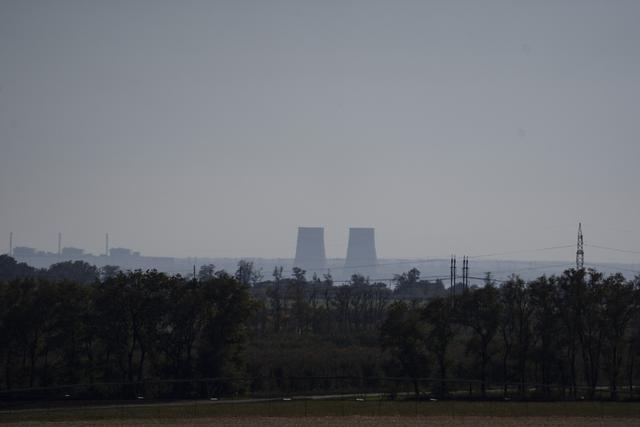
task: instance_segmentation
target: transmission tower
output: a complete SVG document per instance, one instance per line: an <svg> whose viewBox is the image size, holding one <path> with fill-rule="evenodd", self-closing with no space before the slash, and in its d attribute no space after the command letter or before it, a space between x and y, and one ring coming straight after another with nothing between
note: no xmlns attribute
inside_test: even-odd
<svg viewBox="0 0 640 427"><path fill-rule="evenodd" d="M584 268L584 261L583 236L581 227L581 223L579 223L577 239L576 265L576 270L580 270Z"/></svg>

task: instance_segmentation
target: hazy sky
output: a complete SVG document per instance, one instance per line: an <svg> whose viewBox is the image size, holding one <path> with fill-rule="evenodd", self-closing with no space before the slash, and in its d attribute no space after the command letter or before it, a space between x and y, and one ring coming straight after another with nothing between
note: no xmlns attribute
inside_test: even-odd
<svg viewBox="0 0 640 427"><path fill-rule="evenodd" d="M385 257L420 257L486 253L575 243L577 221L583 220L586 243L640 251L640 128L640 2L636 1L313 1L0 1L0 241L4 252L12 230L15 244L56 250L58 230L64 234L64 244L102 253L105 232L110 233L112 246L127 246L149 255L293 257L297 226L324 226L328 257L345 257L348 226L376 226L378 255ZM640 255L586 248L586 259L638 261ZM517 255L517 258L572 259L574 249Z"/></svg>

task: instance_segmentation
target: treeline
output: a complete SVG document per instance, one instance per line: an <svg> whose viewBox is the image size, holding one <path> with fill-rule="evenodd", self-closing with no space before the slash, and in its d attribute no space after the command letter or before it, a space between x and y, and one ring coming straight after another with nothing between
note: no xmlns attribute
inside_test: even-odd
<svg viewBox="0 0 640 427"><path fill-rule="evenodd" d="M172 277L153 271L118 272L104 280L86 284L38 277L22 278L0 282L0 355L2 367L0 374L2 388L9 389L79 383L140 381L149 378L205 378L243 375L245 366L242 350L246 342L248 320L256 304L249 295L248 288L224 272L218 272L198 280L190 280L177 276Z"/></svg>
<svg viewBox="0 0 640 427"><path fill-rule="evenodd" d="M640 279L626 280L621 274L605 276L595 271L574 270L526 282L516 276L498 284L488 276L485 285L465 290L459 285L453 297L440 281L421 280L417 268L395 277L392 287L355 275L345 284L336 284L330 276L306 278L304 271L296 268L288 276L278 267L267 281L251 262L241 261L234 275L204 265L196 277L169 276L155 271L122 272L114 267L99 270L80 263L63 263L44 270L32 270L8 257L0 255L0 388L11 389L63 384L226 377L254 378L250 390L272 390L285 386L303 391L314 382L289 382L290 378L345 377L401 377L413 379L415 393L432 392L444 397L453 391L450 380L463 379L476 382L482 395L501 389L529 394L532 387L544 397L580 397L585 386L591 399L604 384L615 399L622 389L633 394L640 351ZM225 386L230 390L248 386L231 381ZM77 273L89 271L84 280L68 278ZM433 378L426 387L423 378Z"/></svg>
<svg viewBox="0 0 640 427"><path fill-rule="evenodd" d="M385 376L386 367L395 363L380 347L380 328L387 316L389 307L394 301L405 300L414 305L434 297L446 294L442 281L432 282L420 279L420 272L414 269L395 277L393 288L384 283L372 282L367 278L355 273L347 283L335 283L330 275L306 277L304 269L294 268L290 277L285 277L281 266L274 269L271 280L262 280L262 275L254 269L250 262L241 262L236 275L239 279L253 277L252 295L258 302L258 307L251 321L252 338L248 346L248 371L251 376L261 378L270 383L278 384L292 377L321 377L330 376L363 377Z"/></svg>
<svg viewBox="0 0 640 427"><path fill-rule="evenodd" d="M306 376L381 376L386 355L379 348L379 332L391 301L408 298L418 302L444 293L443 283L420 280L417 269L398 276L393 290L382 283L372 283L365 277L354 275L349 283L337 285L330 276L306 278L304 271L296 268L288 278L280 266L267 281L251 262L241 261L233 276L210 265L202 266L196 277L169 276L153 271L122 272L116 267L97 268L82 262L66 262L53 265L47 269L35 269L6 256L0 256L0 388L9 389L78 383L139 381L147 379L170 379L245 376L260 378L267 384L280 384L288 378ZM234 295L235 303L230 305L227 294Z"/></svg>
<svg viewBox="0 0 640 427"><path fill-rule="evenodd" d="M550 396L552 388L572 398L586 397L577 392L582 384L588 388L587 398L594 398L599 385L607 385L611 398L617 398L623 384L631 396L637 375L637 361L640 354L640 279L626 281L621 274L607 276L592 270L569 270L558 276L542 277L526 283L516 276L498 286L489 281L482 287L474 288L452 298L435 298L423 305L413 308L402 302L393 303L382 327L382 343L401 364L403 373L413 378L427 377L442 378L472 378L480 381L483 396L488 385L502 385L506 392L509 385L519 388L522 393L531 384L537 384L543 395ZM443 396L447 393L447 383L441 382L438 392Z"/></svg>
<svg viewBox="0 0 640 427"><path fill-rule="evenodd" d="M17 279L35 278L46 279L52 281L69 281L81 284L89 284L101 279L114 275L120 270L115 266L106 266L101 269L82 261L68 261L52 264L49 268L39 269L32 267L25 263L19 263L12 257L5 255L0 255L0 283Z"/></svg>

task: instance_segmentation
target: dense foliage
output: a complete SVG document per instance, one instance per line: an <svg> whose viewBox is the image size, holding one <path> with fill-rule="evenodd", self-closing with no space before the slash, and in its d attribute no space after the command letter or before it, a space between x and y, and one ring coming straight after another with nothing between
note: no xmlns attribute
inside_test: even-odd
<svg viewBox="0 0 640 427"><path fill-rule="evenodd" d="M358 378L401 377L411 379L416 394L424 390L424 378L432 378L429 391L443 396L450 392L452 379L476 380L481 393L507 386L524 389L533 385L544 396L555 390L575 399L584 385L590 398L604 385L615 399L622 389L633 392L640 349L640 278L628 281L620 274L605 276L595 271L575 270L526 282L515 276L499 285L488 277L484 286L461 289L452 297L441 282L422 281L416 268L396 277L392 288L355 274L347 284L336 285L330 275L306 279L304 271L295 268L289 278L277 267L268 281L248 262L241 262L233 276L209 266L202 267L197 277L168 276L154 271L121 272L115 266L100 269L81 263L63 263L38 271L3 255L0 259L0 389L10 389L62 384L192 378L252 378L253 389L310 388L312 381L292 383L291 378L352 377Z"/></svg>
<svg viewBox="0 0 640 427"><path fill-rule="evenodd" d="M532 383L548 396L552 388L559 389L571 396L578 397L578 386L585 386L589 397L594 398L598 386L607 385L611 398L617 398L623 380L631 394L636 376L637 355L640 350L640 280L626 281L620 273L606 277L593 270L567 270L560 276L542 277L527 283L515 276L498 286L490 282L451 298L435 298L423 305L412 308L402 301L392 305L382 330L385 344L402 363L404 373L412 377L419 377L431 374L439 378L473 378L479 380L483 396L489 384L515 385L522 389ZM446 391L444 382L439 391L443 395ZM398 338L399 330L407 338Z"/></svg>
<svg viewBox="0 0 640 427"><path fill-rule="evenodd" d="M87 284L41 277L18 278L0 283L0 354L2 366L0 373L3 389L86 382L132 381L147 378L179 378L231 376L243 373L244 363L242 352L246 337L248 320L255 307L246 287L222 271L200 280L188 280L178 276L172 277L153 271L119 273Z"/></svg>

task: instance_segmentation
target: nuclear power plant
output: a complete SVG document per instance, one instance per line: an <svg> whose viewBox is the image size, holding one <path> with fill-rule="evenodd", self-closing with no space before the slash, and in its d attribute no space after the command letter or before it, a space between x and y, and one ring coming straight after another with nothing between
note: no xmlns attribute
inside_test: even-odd
<svg viewBox="0 0 640 427"><path fill-rule="evenodd" d="M345 269L350 273L356 273L368 276L374 275L376 271L377 260L377 256L375 244L375 228L349 228L349 236L347 254L345 262Z"/></svg>
<svg viewBox="0 0 640 427"><path fill-rule="evenodd" d="M377 256L375 242L375 228L351 227L349 231L348 246L344 269L339 275L348 277L354 274L359 274L372 277L376 274ZM301 268L311 274L315 273L319 275L327 271L328 264L325 252L324 237L324 227L299 227L296 248L295 258L293 266Z"/></svg>
<svg viewBox="0 0 640 427"><path fill-rule="evenodd" d="M294 266L302 269L310 273L316 273L319 275L327 270L327 263L324 242L324 227L299 227L298 232Z"/></svg>

